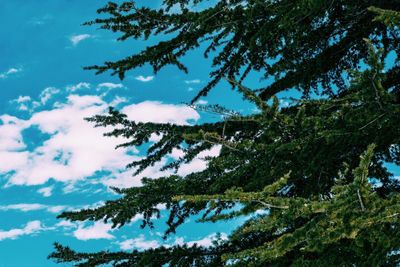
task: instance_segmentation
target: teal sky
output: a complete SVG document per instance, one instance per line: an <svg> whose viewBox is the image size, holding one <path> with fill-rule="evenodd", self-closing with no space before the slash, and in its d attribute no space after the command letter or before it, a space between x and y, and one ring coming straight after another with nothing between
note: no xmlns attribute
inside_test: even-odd
<svg viewBox="0 0 400 267"><path fill-rule="evenodd" d="M168 240L163 241L160 236L164 228L163 220L153 231L139 229L139 218L130 225L119 230L111 230L109 225L88 223L72 224L55 218L60 211L98 205L102 201L117 197L107 190L108 185L127 186L138 185L141 177L131 177L132 172L124 169L126 163L144 155L139 151L115 151L114 146L120 142L102 137L102 131L83 121L84 117L104 112L110 104L126 111L132 119L180 123L196 123L219 118L199 113L182 104L190 101L198 89L204 85L208 78L209 62L203 59L200 53L193 52L185 60L191 70L187 76L173 67L169 67L154 75L148 66L129 72L124 82L107 74L97 76L92 72L82 70L83 66L102 63L106 60L114 60L138 51L156 40L119 43L115 41L116 35L91 27L81 26L83 22L95 18L97 9L107 1L49 0L0 0L0 53L0 186L0 266L56 266L55 262L45 259L52 250L52 243L57 241L82 251L133 249L143 249L160 245L194 241L207 245L216 233L229 233L237 224L199 224L193 219ZM228 86L222 84L205 100L209 103L226 103L244 112L251 112L251 107L241 101L240 97L231 93ZM200 158L191 165L185 166L181 173L203 168L204 164ZM146 169L146 175L156 177L162 175L157 168ZM162 1L150 1L155 7Z"/></svg>
<svg viewBox="0 0 400 267"><path fill-rule="evenodd" d="M130 71L124 81L106 74L97 76L81 67L125 57L138 51L158 40L115 42L117 35L80 24L96 17L96 10L107 2L102 0L0 0L0 9L0 213L0 267L27 266L55 266L55 263L46 259L47 255L52 252L52 244L56 241L81 251L145 249L151 247L191 242L207 245L218 232L225 236L240 223L199 224L194 217L166 241L160 239L164 228L164 220L157 221L155 230L139 229L140 217L134 219L130 225L118 230L111 229L109 225L101 223L71 223L56 219L56 215L62 211L100 205L102 201L117 197L108 190L108 186L136 186L140 184L140 177L132 177L132 171L124 168L127 163L143 156L143 152L134 148L127 150L114 150L115 145L123 141L102 137L104 129L95 129L82 118L103 113L110 105L118 107L134 120L190 124L219 119L216 116L200 113L182 104L190 101L208 80L210 62L202 58L201 50L192 52L183 60L189 68L189 74L185 74L172 67L167 67L155 75L149 66ZM240 96L232 92L228 85L222 83L198 104L221 104L244 113L253 112L253 107L243 102ZM200 157L180 170L180 175L205 168ZM255 73L245 81L248 86L259 87L259 80ZM144 175L154 177L163 175L156 166L145 171ZM155 7L160 5L161 0L145 1ZM207 155L216 155L219 149L215 148ZM179 157L180 151L175 151L170 157Z"/></svg>

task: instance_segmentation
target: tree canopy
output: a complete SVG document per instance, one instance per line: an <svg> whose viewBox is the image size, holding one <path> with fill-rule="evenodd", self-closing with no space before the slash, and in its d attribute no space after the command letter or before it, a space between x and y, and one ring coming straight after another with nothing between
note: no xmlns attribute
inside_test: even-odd
<svg viewBox="0 0 400 267"><path fill-rule="evenodd" d="M397 27L388 28L378 20L374 19L376 11L387 9L396 11L400 9L399 1L393 0L378 1L312 0L220 0L216 1L194 0L164 0L164 5L159 9L139 7L132 0L121 4L109 3L97 13L109 15L105 18L101 18L85 23L122 34L118 40L148 38L157 35L163 35L169 38L145 49L139 53L114 62L106 62L102 65L87 67L101 73L109 70L123 79L127 71L145 64L150 64L156 73L165 66L171 64L186 72L188 68L179 60L190 51L204 44L204 57L212 56L211 80L198 94L194 100L205 95L225 76L241 81L252 71L258 71L266 77L275 77L275 81L269 86L260 84L259 92L262 99L266 99L282 91L297 87L306 95L312 90L327 94L331 94L345 89L346 78L344 71L357 66L368 57L368 49L362 38L368 38L375 44L389 51L399 52L399 32ZM387 87L399 86L398 76L400 67L396 64L388 72ZM197 5L208 3L207 8L196 10ZM179 12L171 12L171 8L180 6Z"/></svg>
<svg viewBox="0 0 400 267"><path fill-rule="evenodd" d="M201 214L203 221L228 220L262 210L269 213L253 217L232 233L228 240L219 240L210 248L182 245L151 249L146 251L81 253L59 244L50 256L58 262L70 262L82 266L109 264L116 266L288 266L397 266L400 262L399 200L400 183L387 168L387 162L400 166L400 140L399 61L385 69L384 61L390 51L399 56L400 3L396 1L216 1L215 5L199 11L189 10L189 4L195 5L205 1L164 0L164 8L157 10L137 7L132 1L121 4L110 3L98 11L111 16L87 23L124 33L120 39L148 37L159 34L172 34L171 38L123 60L90 67L102 72L111 69L122 78L127 70L150 63L156 72L168 64L174 64L183 70L187 69L178 61L189 49L197 48L202 41L210 43L204 54L214 55L210 82L197 96L205 95L220 79L225 79L260 111L249 116L228 111L218 105L206 108L224 116L219 122L183 126L155 123L140 123L128 120L125 115L111 108L108 115L100 115L87 119L99 127L112 126L114 130L106 136L122 136L130 140L121 147L149 145L146 158L130 164L136 174L158 162L175 148L185 152L181 158L162 168L177 170L181 165L194 159L199 153L216 145L222 146L219 156L207 158L207 169L184 176L172 175L157 179L145 178L142 186L124 189L114 188L121 198L107 202L101 207L73 212L65 212L58 216L73 221L111 221L114 227L121 227L138 214L143 214L143 227L153 227L151 219L161 215L156 205L165 204L169 214L166 235L170 235L193 214ZM242 85L242 79L252 70L262 71L266 77L275 76L274 84L254 91ZM321 87L324 97L293 99L288 107L281 106L276 93L293 88L301 89L305 95ZM149 142L151 134L162 136L158 142ZM169 8L180 5L180 11L172 13Z"/></svg>

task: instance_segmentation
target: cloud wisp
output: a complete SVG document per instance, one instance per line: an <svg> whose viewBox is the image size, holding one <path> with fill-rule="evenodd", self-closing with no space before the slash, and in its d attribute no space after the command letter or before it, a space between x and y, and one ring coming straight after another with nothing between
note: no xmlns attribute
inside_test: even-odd
<svg viewBox="0 0 400 267"><path fill-rule="evenodd" d="M58 213L68 208L67 206L59 205L53 206L35 203L18 203L20 204L1 205L0 207L0 211L11 211L11 210L23 212L27 212L44 210L51 213Z"/></svg>
<svg viewBox="0 0 400 267"><path fill-rule="evenodd" d="M41 222L37 220L33 221L31 221L26 224L25 227L21 228L17 228L9 230L3 231L5 230L0 230L0 241L8 239L16 239L22 236L36 234L42 231L46 230L46 228L42 226Z"/></svg>
<svg viewBox="0 0 400 267"><path fill-rule="evenodd" d="M154 78L154 76L148 76L138 75L140 76L136 76L135 79L141 82L149 82L153 80Z"/></svg>
<svg viewBox="0 0 400 267"><path fill-rule="evenodd" d="M83 41L89 39L89 38L93 38L93 36L89 34L81 34L77 35L73 35L69 37L69 39L73 46L76 46Z"/></svg>
<svg viewBox="0 0 400 267"><path fill-rule="evenodd" d="M154 240L146 240L144 235L140 235L139 237L131 239L128 239L117 243L119 246L121 250L130 250L134 249L143 250L160 247L161 245L160 241Z"/></svg>
<svg viewBox="0 0 400 267"><path fill-rule="evenodd" d="M201 80L199 79L195 79L191 80L185 80L184 82L187 84L197 84L201 83Z"/></svg>
<svg viewBox="0 0 400 267"><path fill-rule="evenodd" d="M158 241L153 239L147 240L143 234L139 235L137 238L127 239L123 241L115 243L120 247L121 250L131 250L135 249L140 250L144 250L157 248L162 246L166 247L170 247L176 245L182 245L186 244L189 247L197 246L204 247L209 247L213 246L215 241L222 240L227 240L229 236L225 233L217 234L218 233L213 233L203 238L198 240L187 241L185 244L185 239L182 237L177 237L173 243L166 243Z"/></svg>
<svg viewBox="0 0 400 267"><path fill-rule="evenodd" d="M97 90L106 89L110 90L113 89L122 88L124 87L123 84L119 83L115 83L107 82L106 83L102 83L98 84L97 88L99 89Z"/></svg>
<svg viewBox="0 0 400 267"><path fill-rule="evenodd" d="M79 240L84 240L82 241L97 239L111 239L116 238L110 232L114 230L111 224L107 224L103 222L99 221L98 221L93 224L94 225L87 227L82 226L84 225L79 225L77 229L73 232L73 236Z"/></svg>
<svg viewBox="0 0 400 267"><path fill-rule="evenodd" d="M0 74L0 79L5 79L14 74L18 73L22 71L22 69L18 68L11 68L6 71L1 73Z"/></svg>
<svg viewBox="0 0 400 267"><path fill-rule="evenodd" d="M75 92L82 89L90 89L90 83L84 82L80 82L80 83L73 85L67 86L66 88L68 92Z"/></svg>

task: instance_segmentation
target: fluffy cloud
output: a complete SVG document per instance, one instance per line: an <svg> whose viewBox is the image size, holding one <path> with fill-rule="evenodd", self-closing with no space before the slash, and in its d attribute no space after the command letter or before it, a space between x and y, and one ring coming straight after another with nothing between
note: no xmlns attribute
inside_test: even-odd
<svg viewBox="0 0 400 267"><path fill-rule="evenodd" d="M83 227L83 225L80 225L77 230L74 231L73 234L78 240L82 240L87 241L85 240L102 239L111 239L116 238L109 232L113 230L111 224L107 224L100 221L99 222L95 222L92 226L87 227Z"/></svg>
<svg viewBox="0 0 400 267"><path fill-rule="evenodd" d="M15 101L15 102L20 103L28 102L31 101L31 97L29 96L19 96Z"/></svg>
<svg viewBox="0 0 400 267"><path fill-rule="evenodd" d="M134 78L137 80L143 82L149 82L153 80L154 78L154 76L146 76L146 77L141 75Z"/></svg>
<svg viewBox="0 0 400 267"><path fill-rule="evenodd" d="M107 106L98 96L84 96L70 95L66 104L62 104L59 108L34 113L29 120L22 120L15 118L6 121L0 117L4 124L0 126L0 131L5 127L12 128L19 127L19 138L22 131L31 127L35 126L43 133L52 136L33 151L10 151L9 146L5 146L7 151L3 152L18 158L18 166L11 166L7 164L0 166L0 173L14 170L15 172L10 179L11 184L25 184L29 185L42 184L52 178L61 182L76 181L93 175L98 171L119 169L131 160L122 150L114 150L115 146L122 141L103 137L104 129L97 128L82 119L93 115L103 113ZM14 146L18 145L23 148L23 139L16 140L17 134L14 138ZM11 143L12 139L8 138L7 142Z"/></svg>
<svg viewBox="0 0 400 267"><path fill-rule="evenodd" d="M107 138L102 135L111 129L96 128L82 118L104 113L110 104L104 101L100 96L88 95L69 95L66 102L58 102L50 109L34 112L28 120L8 115L0 116L0 174L6 175L8 179L8 185L37 185L46 183L50 178L71 185L80 180L100 174L97 181L109 185L125 187L140 184L141 177L146 176L155 178L166 174L158 171L167 160L148 168L141 176L131 177L132 171L124 168L131 161L140 159L138 152L135 148L122 149L114 150L115 146L127 140L119 138ZM195 122L201 116L193 109L184 105L174 105L153 101L147 101L136 104L127 105L121 109L132 120L146 122L171 123L185 125ZM28 149L23 136L23 131L35 127L44 136L40 145ZM183 167L180 173L187 173L206 167L204 162L200 157ZM46 103L60 91L56 88L48 87L40 95L40 103ZM38 190L43 196L50 196L52 188L46 187ZM125 102L127 99L121 99L120 103Z"/></svg>
<svg viewBox="0 0 400 267"><path fill-rule="evenodd" d="M59 228L63 228L72 231L72 236L79 240L85 241L89 240L104 239L113 239L116 237L110 233L117 229L113 229L111 223L105 223L101 221L94 222L89 224L82 222L74 222L63 220L55 225L54 229ZM139 214L133 217L128 225L130 225L139 220L143 219L142 215ZM93 208L91 207L83 207L86 208ZM79 211L82 207L78 209Z"/></svg>
<svg viewBox="0 0 400 267"><path fill-rule="evenodd" d="M23 141L22 137L21 128L16 122L18 122L18 119L14 117L6 115L2 115L4 116L0 116L0 121L2 121L4 125L0 125L0 172L6 173L23 167L28 157L29 153L23 150L26 146Z"/></svg>
<svg viewBox="0 0 400 267"><path fill-rule="evenodd" d="M46 229L42 226L41 222L36 220L37 221L34 221L28 222L24 228L10 229L12 230L4 231L0 230L0 241L7 239L16 239L21 236L28 235L30 235L38 233Z"/></svg>
<svg viewBox="0 0 400 267"><path fill-rule="evenodd" d="M200 115L193 109L187 106L183 105L162 104L161 102L153 101L147 101L127 106L122 109L122 112L126 114L130 120L133 120L143 122L168 123L171 123L181 125L188 125L190 121L195 121L199 119Z"/></svg>
<svg viewBox="0 0 400 267"><path fill-rule="evenodd" d="M37 191L37 192L45 197L50 197L52 194L53 186L48 186L50 187L45 187L41 188L38 190Z"/></svg>
<svg viewBox="0 0 400 267"><path fill-rule="evenodd" d="M97 88L100 89L113 89L122 88L124 87L123 84L119 83L118 84L114 83L107 82L105 83L98 84Z"/></svg>
<svg viewBox="0 0 400 267"><path fill-rule="evenodd" d="M71 42L73 46L76 46L81 42L85 40L93 37L92 35L88 34L82 34L78 35L74 35L69 38L69 39Z"/></svg>
<svg viewBox="0 0 400 267"><path fill-rule="evenodd" d="M114 107L123 103L124 103L128 102L128 98L124 97L117 96L110 102L110 106Z"/></svg>
<svg viewBox="0 0 400 267"><path fill-rule="evenodd" d="M72 92L74 92L81 89L89 89L90 87L90 83L85 82L81 82L75 85L71 85L66 87L67 91Z"/></svg>
<svg viewBox="0 0 400 267"><path fill-rule="evenodd" d="M160 246L161 245L158 241L154 240L146 240L144 236L145 235L140 235L138 238L130 239L120 242L116 243L120 246L120 249L125 250L133 250L131 249L146 250L152 248L156 248Z"/></svg>
<svg viewBox="0 0 400 267"><path fill-rule="evenodd" d="M18 110L25 111L29 110L29 106L32 100L30 96L19 96L18 98L10 101L11 104L16 105L18 106Z"/></svg>
<svg viewBox="0 0 400 267"><path fill-rule="evenodd" d="M47 101L51 99L51 98L61 92L60 91L58 88L52 87L47 87L41 92L40 97L40 103L43 105L47 103Z"/></svg>

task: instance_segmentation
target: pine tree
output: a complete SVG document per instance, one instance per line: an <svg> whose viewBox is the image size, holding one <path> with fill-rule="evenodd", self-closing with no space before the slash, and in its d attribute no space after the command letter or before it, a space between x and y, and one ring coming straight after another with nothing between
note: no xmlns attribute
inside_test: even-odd
<svg viewBox="0 0 400 267"><path fill-rule="evenodd" d="M178 2L183 10L177 14L137 7L131 2L120 5L110 3L99 12L112 14L112 18L95 20L104 28L125 32L123 39L177 31L175 37L128 59L96 68L101 72L111 68L122 77L125 71L148 62L157 70L170 63L185 69L178 61L189 49L197 47L201 39L208 36L211 41L210 50L222 51L213 61L218 70L212 73L214 80L198 95L203 95L220 79L224 78L249 101L259 109L258 113L246 116L217 106L210 106L206 109L224 115L220 122L189 126L129 121L125 115L111 108L108 115L101 115L88 119L98 127L114 127L106 136L122 136L130 140L121 147L138 146L148 143L151 134L161 135L161 139L149 147L146 158L128 165L138 173L158 162L175 148L185 151L183 157L167 165L163 169L177 169L203 151L217 145L222 146L219 157L207 158L207 169L183 177L175 175L155 179L145 178L141 187L123 189L113 188L122 198L106 202L102 207L74 212L64 212L58 217L74 221L88 220L112 222L114 227L121 227L138 214L144 215L142 227L153 227L151 219L160 215L157 205L163 203L169 211L167 237L191 215L202 214L202 221L228 220L264 209L268 214L254 216L232 233L228 240L219 240L210 248L183 245L157 248L144 251L80 253L59 244L50 256L58 262L74 263L79 266L94 266L104 264L120 266L296 266L397 266L400 262L399 199L400 183L387 169L385 163L400 165L400 114L398 61L389 71L385 70L383 61L389 50L398 54L399 4L395 1L281 1L218 1L217 5L198 12L190 11L186 0L164 0L167 9ZM267 76L276 75L275 83L259 92L242 86L242 78L247 73L239 71L248 64L255 69L262 65ZM315 87L321 82L328 97L293 99L288 107L281 107L275 93L297 86L306 93ZM363 71L355 69L361 59L369 66ZM274 63L267 63L274 56L280 58ZM214 29L219 24L223 34Z"/></svg>
<svg viewBox="0 0 400 267"><path fill-rule="evenodd" d="M400 10L400 3L395 0L376 1L312 0L219 0L213 5L205 0L164 0L164 6L157 10L137 6L132 0L121 4L109 3L97 12L108 17L87 22L86 25L95 25L121 34L119 40L147 38L158 35L167 36L167 40L148 47L139 53L114 62L106 62L102 65L87 67L100 73L111 70L112 74L124 78L126 71L150 63L155 73L167 65L175 65L181 70L187 72L187 67L179 60L191 50L204 47L204 56L212 58L211 80L198 94L194 101L205 95L224 77L229 77L240 82L252 71L258 71L266 77L276 77L275 81L269 86L259 86L260 97L265 100L279 92L292 88L298 88L306 95L313 91L318 92L320 86L325 94L334 94L336 90L332 90L332 84L341 91L345 89L346 77L343 77L344 71L355 67L368 57L368 49L362 38L368 38L375 44L381 46L387 51L399 51L399 28L388 28L378 20L374 19L378 10L387 10L394 23L399 19L392 13ZM397 64L388 71L387 88L394 86L399 90L398 76L400 68ZM201 9L198 4L209 3L209 7ZM180 7L179 12L171 12L171 7Z"/></svg>

